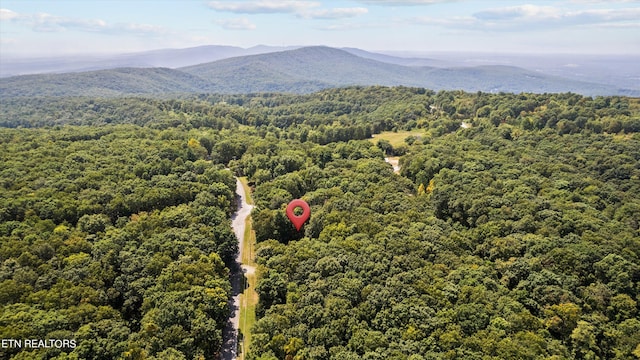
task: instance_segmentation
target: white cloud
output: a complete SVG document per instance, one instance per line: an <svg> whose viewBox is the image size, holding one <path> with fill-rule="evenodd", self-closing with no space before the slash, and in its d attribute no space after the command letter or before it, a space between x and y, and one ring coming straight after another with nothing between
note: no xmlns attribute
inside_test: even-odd
<svg viewBox="0 0 640 360"><path fill-rule="evenodd" d="M226 30L252 30L256 29L256 25L252 23L246 18L236 18L234 19L229 19L215 21Z"/></svg>
<svg viewBox="0 0 640 360"><path fill-rule="evenodd" d="M560 9L549 6L539 6L526 4L526 5L507 7L486 10L473 14L474 17L481 20L499 20L520 19L543 18L547 19L552 18L558 18L562 15Z"/></svg>
<svg viewBox="0 0 640 360"><path fill-rule="evenodd" d="M337 19L353 17L368 13L367 9L363 7L337 8L321 9L322 3L314 1L287 1L261 0L259 1L212 1L207 4L212 9L218 11L229 12L241 14L273 14L278 13L289 14L293 14L299 17L311 19Z"/></svg>
<svg viewBox="0 0 640 360"><path fill-rule="evenodd" d="M213 9L219 11L247 14L283 13L297 13L307 9L320 6L321 4L317 2L307 1L288 1L266 0L259 1L212 1L208 3L208 6Z"/></svg>
<svg viewBox="0 0 640 360"><path fill-rule="evenodd" d="M118 23L112 24L100 19L84 19L64 17L54 15L46 13L26 14L20 14L7 9L0 9L0 20L16 22L30 28L34 31L41 32L57 32L73 30L84 32L92 32L110 34L122 34L124 33L138 35L155 35L164 34L168 31L162 27L148 24L128 23Z"/></svg>
<svg viewBox="0 0 640 360"><path fill-rule="evenodd" d="M570 0L570 3L583 4L600 4L619 3L640 3L640 0Z"/></svg>
<svg viewBox="0 0 640 360"><path fill-rule="evenodd" d="M110 28L105 21L98 19L77 19L60 17L45 13L37 13L39 14L27 15L21 15L18 20L30 27L35 31L46 32L53 32L69 30L76 30L88 32L98 32L108 30Z"/></svg>
<svg viewBox="0 0 640 360"><path fill-rule="evenodd" d="M395 25L394 24L385 22L383 23L354 23L349 22L345 23L330 24L326 26L320 27L317 29L328 31L346 31L351 30L372 29L376 29L385 28L387 29Z"/></svg>
<svg viewBox="0 0 640 360"><path fill-rule="evenodd" d="M299 13L299 16L307 18L320 19L337 19L354 17L368 13L368 9L361 7L355 7L353 8L337 8L316 10L303 12Z"/></svg>
<svg viewBox="0 0 640 360"><path fill-rule="evenodd" d="M419 17L408 19L410 23L426 25L432 25L465 30L508 31L529 31L553 29L576 26L621 27L636 27L640 20L640 8L614 9L592 9L573 11L551 6L522 5L489 9L477 12L470 16L445 18Z"/></svg>
<svg viewBox="0 0 640 360"><path fill-rule="evenodd" d="M477 26L478 22L476 18L470 17L459 17L441 18L437 18L425 16L421 16L408 19L395 20L398 23L404 23L406 22L421 25L433 25L447 27L463 27L467 28Z"/></svg>
<svg viewBox="0 0 640 360"><path fill-rule="evenodd" d="M0 21L8 20L12 20L18 18L19 16L19 14L11 10L2 8L0 10Z"/></svg>
<svg viewBox="0 0 640 360"><path fill-rule="evenodd" d="M481 21L488 21L494 25L510 27L517 27L522 25L531 26L547 26L560 27L580 25L610 24L617 23L635 21L640 21L640 9L636 8L616 9L591 9L575 11L569 11L554 7L529 5L521 5L523 6L510 7L488 10L474 14L474 17Z"/></svg>
<svg viewBox="0 0 640 360"><path fill-rule="evenodd" d="M113 27L117 30L121 30L127 32L132 32L142 34L166 34L168 31L164 27L155 25L134 23L119 23Z"/></svg>
<svg viewBox="0 0 640 360"><path fill-rule="evenodd" d="M461 0L360 0L360 2L366 4L370 5L387 6L409 6L426 5L430 5L442 3L456 2Z"/></svg>

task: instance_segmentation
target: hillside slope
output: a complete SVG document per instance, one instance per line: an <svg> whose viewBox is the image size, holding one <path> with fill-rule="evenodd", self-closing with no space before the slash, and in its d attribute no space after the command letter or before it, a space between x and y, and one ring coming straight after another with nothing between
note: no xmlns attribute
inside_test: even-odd
<svg viewBox="0 0 640 360"><path fill-rule="evenodd" d="M181 70L216 83L231 84L239 87L248 82L253 91L271 91L262 84L284 81L295 82L305 81L335 86L358 85L403 85L416 86L420 83L414 79L415 69L398 65L385 63L359 57L342 50L326 47L308 47L294 50L258 55L227 59L221 61L182 68Z"/></svg>
<svg viewBox="0 0 640 360"><path fill-rule="evenodd" d="M104 70L76 73L29 75L19 76L0 79L0 96L7 98L16 97L51 96L80 96L113 97L125 95L147 95L167 93L186 93L201 92L206 90L208 83L197 77L181 71L164 68L118 68L120 69Z"/></svg>
<svg viewBox="0 0 640 360"><path fill-rule="evenodd" d="M20 76L0 79L0 96L7 97L32 96L67 96L82 95L93 96L156 95L176 93L245 93L268 92L308 93L327 88L354 85L375 85L394 86L399 85L428 88L435 90L456 90L492 92L531 92L535 93L556 92L572 92L588 95L619 95L640 96L640 91L619 89L612 86L550 76L516 67L492 66L441 68L426 66L404 66L361 57L343 50L326 47L307 47L298 49L255 55L235 57L207 63L175 69L157 68L127 68L77 73Z"/></svg>
<svg viewBox="0 0 640 360"><path fill-rule="evenodd" d="M250 48L242 48L233 46L213 45L176 49L162 49L114 55L60 56L56 57L34 58L25 58L4 56L0 64L0 77L36 74L78 72L104 70L126 67L144 68L155 67L175 68L188 66L230 58L286 50L286 47L255 46Z"/></svg>

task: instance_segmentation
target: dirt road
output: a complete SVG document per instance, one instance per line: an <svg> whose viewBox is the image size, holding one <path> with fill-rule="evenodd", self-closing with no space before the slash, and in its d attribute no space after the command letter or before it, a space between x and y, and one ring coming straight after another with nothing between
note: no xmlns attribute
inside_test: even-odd
<svg viewBox="0 0 640 360"><path fill-rule="evenodd" d="M244 272L254 272L254 269L241 264L242 260L242 253L245 239L244 237L246 225L246 220L254 207L246 202L246 196L244 188L240 180L236 179L236 193L238 196L238 204L236 213L232 217L232 227L238 239L239 245L238 255L236 259L237 266L231 270L232 299L230 303L231 311L231 315L224 329L223 334L222 360L235 360L237 357L237 341L239 325L240 299L240 295L243 291L244 281Z"/></svg>
<svg viewBox="0 0 640 360"><path fill-rule="evenodd" d="M396 174L399 174L400 172L399 159L398 157L385 157L385 161L392 165L393 169Z"/></svg>

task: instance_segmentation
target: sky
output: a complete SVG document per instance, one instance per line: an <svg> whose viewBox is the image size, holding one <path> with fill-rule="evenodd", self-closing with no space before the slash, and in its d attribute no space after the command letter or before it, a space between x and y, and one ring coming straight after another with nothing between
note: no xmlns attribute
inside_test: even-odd
<svg viewBox="0 0 640 360"><path fill-rule="evenodd" d="M371 51L408 51L417 53L450 52L601 54L640 54L640 0L571 0L551 1L537 0L521 1L499 0L362 0L358 1L274 0L227 1L183 0L64 0L31 1L0 0L0 56L50 56L74 54L105 53L110 54L169 48L183 48L204 45L228 45L246 48L258 45L287 46L325 45L335 47L354 47Z"/></svg>

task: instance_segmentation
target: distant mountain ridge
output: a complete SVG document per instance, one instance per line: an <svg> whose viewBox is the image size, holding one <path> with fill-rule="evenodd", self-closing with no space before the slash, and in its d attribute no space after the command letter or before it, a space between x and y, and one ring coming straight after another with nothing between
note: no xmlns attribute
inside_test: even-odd
<svg viewBox="0 0 640 360"><path fill-rule="evenodd" d="M588 95L619 95L640 96L640 90L619 89L613 86L574 80L548 75L511 66L438 67L420 65L429 63L430 59L405 59L408 66L395 63L404 61L391 56L369 53L359 50L349 49L345 50L321 46L314 46L226 58L215 61L173 69L165 68L121 68L83 72L18 76L0 79L0 97L36 96L91 96L160 95L186 93L241 93L274 92L307 93L327 88L355 85L413 86L439 90L456 90L494 92L572 92ZM185 60L180 54L172 53L176 64ZM238 49L220 49L219 55L224 50L228 56ZM211 55L207 49L200 49L202 53ZM166 60L168 55L155 54ZM185 53L195 54L193 49Z"/></svg>
<svg viewBox="0 0 640 360"><path fill-rule="evenodd" d="M240 47L220 45L206 45L202 46L180 49L163 49L115 55L72 56L63 56L47 58L5 58L0 61L0 77L52 73L81 72L99 70L105 70L126 67L148 68L153 67L178 68L203 63L215 61L232 57L260 54L297 48L298 47L276 47L260 45L245 49Z"/></svg>

